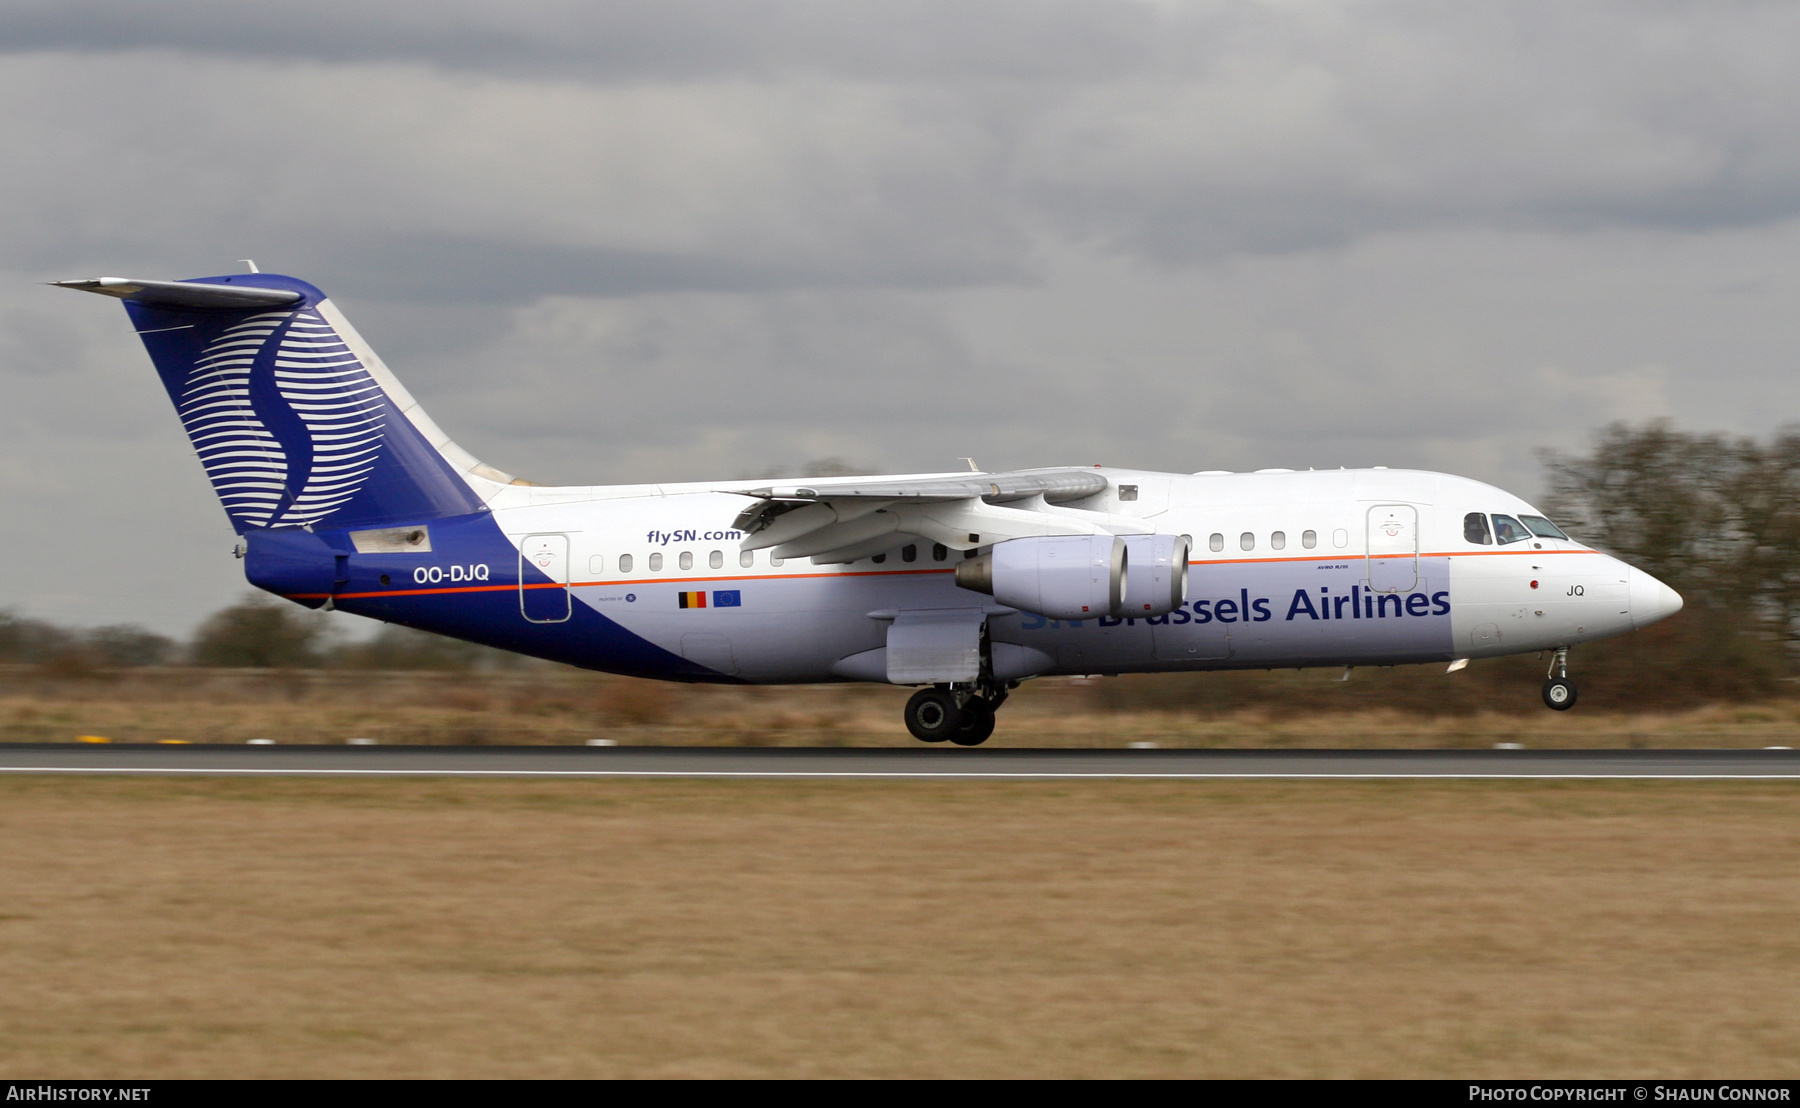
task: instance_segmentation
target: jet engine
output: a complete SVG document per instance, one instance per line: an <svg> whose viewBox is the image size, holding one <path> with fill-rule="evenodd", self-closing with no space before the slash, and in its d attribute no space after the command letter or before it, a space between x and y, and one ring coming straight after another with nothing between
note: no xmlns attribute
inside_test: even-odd
<svg viewBox="0 0 1800 1108"><path fill-rule="evenodd" d="M1149 617L1164 615L1180 607L1185 602L1189 553L1191 541L1187 536L1159 535L1134 535L1124 537L1127 567L1121 605L1112 614L1116 616Z"/></svg>
<svg viewBox="0 0 1800 1108"><path fill-rule="evenodd" d="M1128 584L1126 540L1110 535L1020 538L996 544L990 553L957 564L954 580L959 587L993 596L999 603L1055 619L1080 620L1115 614L1122 604Z"/></svg>

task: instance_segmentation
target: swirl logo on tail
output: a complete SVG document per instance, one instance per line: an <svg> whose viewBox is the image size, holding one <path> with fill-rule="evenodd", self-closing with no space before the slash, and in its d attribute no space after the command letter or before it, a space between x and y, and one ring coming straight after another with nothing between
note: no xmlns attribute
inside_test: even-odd
<svg viewBox="0 0 1800 1108"><path fill-rule="evenodd" d="M377 463L386 432L382 390L357 357L316 309L253 314L231 325L207 345L188 376L178 401L178 413L228 514L243 527L304 527L319 521L355 496Z"/></svg>

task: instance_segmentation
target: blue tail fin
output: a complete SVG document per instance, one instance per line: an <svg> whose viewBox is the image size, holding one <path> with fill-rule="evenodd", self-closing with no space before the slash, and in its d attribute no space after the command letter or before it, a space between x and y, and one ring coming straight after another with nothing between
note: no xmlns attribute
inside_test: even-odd
<svg viewBox="0 0 1800 1108"><path fill-rule="evenodd" d="M306 282L273 274L247 274L185 282L155 282L110 278L61 284L122 298L227 513L239 533L254 529L355 527L419 521L482 511L483 500L465 474L482 472L504 484L507 475L487 470L449 443L322 293Z"/></svg>

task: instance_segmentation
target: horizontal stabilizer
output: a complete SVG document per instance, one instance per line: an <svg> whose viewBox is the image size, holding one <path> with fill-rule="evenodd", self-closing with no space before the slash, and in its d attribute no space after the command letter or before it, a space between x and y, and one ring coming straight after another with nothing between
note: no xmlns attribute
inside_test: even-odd
<svg viewBox="0 0 1800 1108"><path fill-rule="evenodd" d="M159 308L194 309L241 309L290 305L303 299L303 294L295 290L214 283L145 280L110 277L51 282L56 286L92 292Z"/></svg>
<svg viewBox="0 0 1800 1108"><path fill-rule="evenodd" d="M492 487L478 462L455 449L321 290L306 282L278 273L245 273L176 281L109 277L55 282L62 287L114 297L132 321L227 515L240 535L262 530L415 529L429 521L473 514L485 507L475 482Z"/></svg>

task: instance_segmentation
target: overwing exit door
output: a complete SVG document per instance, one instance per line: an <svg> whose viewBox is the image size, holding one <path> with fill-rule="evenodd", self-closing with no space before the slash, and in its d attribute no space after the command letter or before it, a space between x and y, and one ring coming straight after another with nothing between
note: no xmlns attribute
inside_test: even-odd
<svg viewBox="0 0 1800 1108"><path fill-rule="evenodd" d="M569 542L566 534L536 534L527 536L521 541L519 581L521 613L526 620L536 623L556 623L569 620L572 610L569 589Z"/></svg>
<svg viewBox="0 0 1800 1108"><path fill-rule="evenodd" d="M1377 505L1370 508L1367 515L1367 585L1374 593L1402 593L1412 591L1418 584L1418 518L1416 508L1411 505Z"/></svg>

